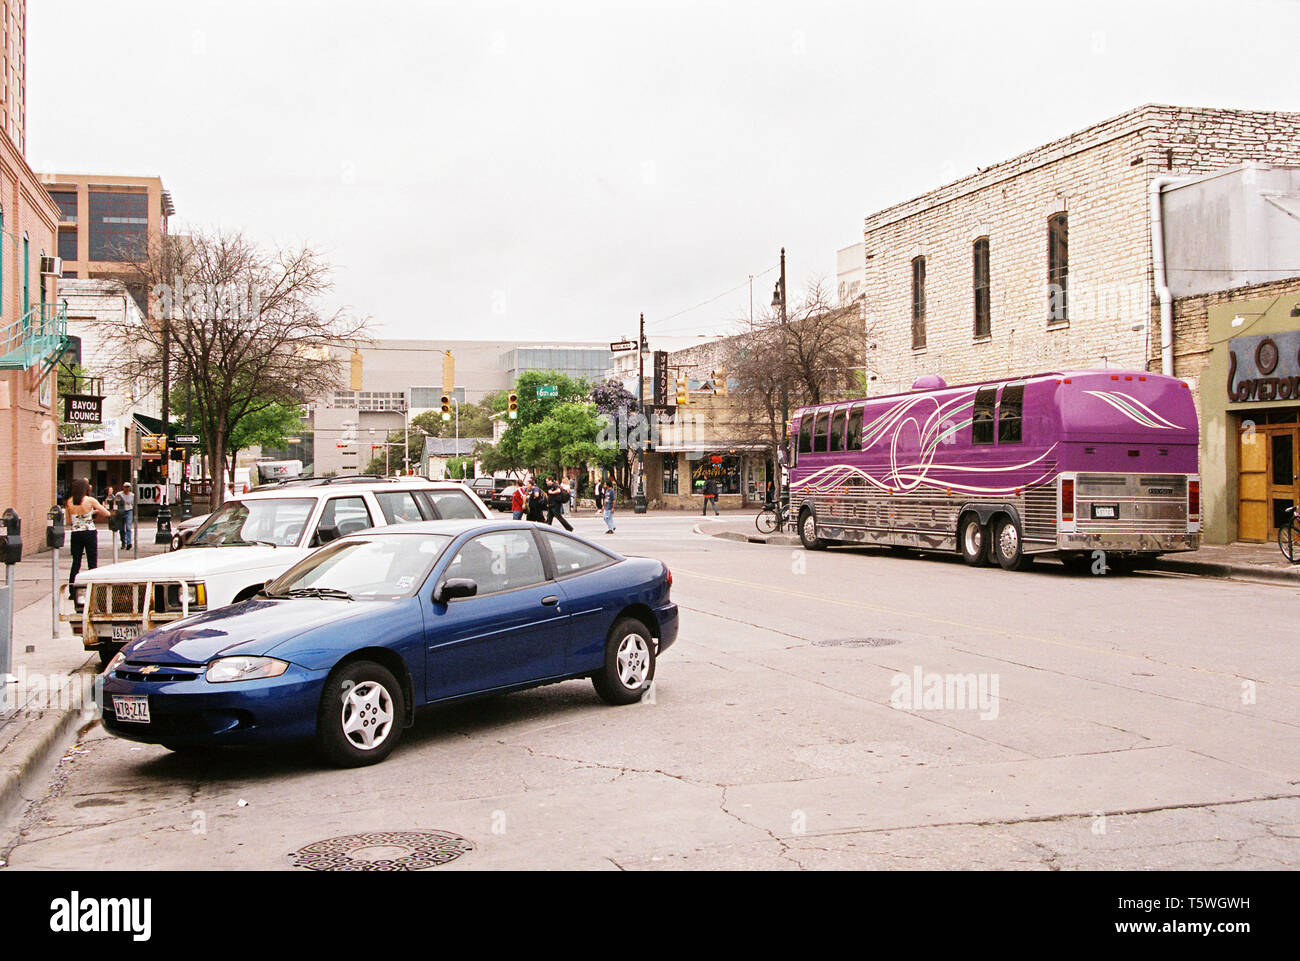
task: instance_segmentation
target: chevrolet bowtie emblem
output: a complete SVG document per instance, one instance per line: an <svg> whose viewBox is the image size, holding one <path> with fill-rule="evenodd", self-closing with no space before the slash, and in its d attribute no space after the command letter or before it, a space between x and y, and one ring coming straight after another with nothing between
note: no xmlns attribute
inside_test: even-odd
<svg viewBox="0 0 1300 961"><path fill-rule="evenodd" d="M151 674L157 672L160 668L156 665L149 665L140 669L139 673L144 674Z"/></svg>

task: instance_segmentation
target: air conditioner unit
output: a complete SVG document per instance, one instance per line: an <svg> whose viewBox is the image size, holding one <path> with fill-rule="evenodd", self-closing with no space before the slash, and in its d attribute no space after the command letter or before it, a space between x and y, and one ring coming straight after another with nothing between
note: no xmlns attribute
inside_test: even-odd
<svg viewBox="0 0 1300 961"><path fill-rule="evenodd" d="M43 275L62 275L62 260L58 257L51 257L48 256L40 258L40 273Z"/></svg>

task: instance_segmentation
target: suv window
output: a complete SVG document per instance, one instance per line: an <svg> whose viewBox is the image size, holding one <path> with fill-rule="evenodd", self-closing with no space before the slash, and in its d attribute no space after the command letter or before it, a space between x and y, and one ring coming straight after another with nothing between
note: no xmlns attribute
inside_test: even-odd
<svg viewBox="0 0 1300 961"><path fill-rule="evenodd" d="M373 520L363 497L356 496L332 498L326 501L317 528L336 526L341 537L374 526Z"/></svg>
<svg viewBox="0 0 1300 961"><path fill-rule="evenodd" d="M463 492L456 490L430 490L422 492L423 496L433 505L438 518L447 520L462 519L482 519L482 514L469 497Z"/></svg>
<svg viewBox="0 0 1300 961"><path fill-rule="evenodd" d="M387 491L383 492L375 492L374 495L382 511L388 524L395 524L419 521L432 518L432 512L426 517L413 493L409 491Z"/></svg>
<svg viewBox="0 0 1300 961"><path fill-rule="evenodd" d="M614 562L614 558L598 549L553 531L541 531L554 557L557 577L599 569Z"/></svg>
<svg viewBox="0 0 1300 961"><path fill-rule="evenodd" d="M497 531L476 536L464 545L448 565L443 576L447 578L463 577L473 579L478 586L478 595L517 589L543 583L546 578L540 553L530 531Z"/></svg>

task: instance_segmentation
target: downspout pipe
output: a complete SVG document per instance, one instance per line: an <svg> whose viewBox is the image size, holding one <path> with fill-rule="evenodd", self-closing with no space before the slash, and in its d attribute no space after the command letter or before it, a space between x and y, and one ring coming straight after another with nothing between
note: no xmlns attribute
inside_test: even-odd
<svg viewBox="0 0 1300 961"><path fill-rule="evenodd" d="M1161 176L1153 179L1149 187L1152 257L1155 290L1160 307L1161 371L1168 376L1174 375L1173 316L1173 296L1168 286L1164 244L1164 229L1162 211L1162 194L1165 187L1182 182L1186 178L1169 176Z"/></svg>

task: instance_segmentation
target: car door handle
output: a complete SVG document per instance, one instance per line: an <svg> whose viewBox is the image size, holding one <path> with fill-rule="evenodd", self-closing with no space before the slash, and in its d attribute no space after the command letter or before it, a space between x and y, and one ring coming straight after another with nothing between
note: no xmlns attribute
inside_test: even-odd
<svg viewBox="0 0 1300 961"><path fill-rule="evenodd" d="M546 606L557 606L560 598L556 595L549 595L542 598L541 603Z"/></svg>

